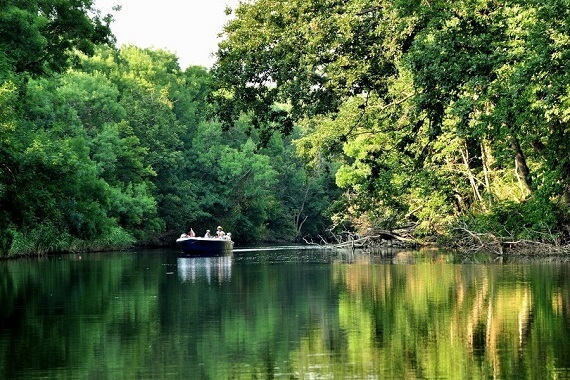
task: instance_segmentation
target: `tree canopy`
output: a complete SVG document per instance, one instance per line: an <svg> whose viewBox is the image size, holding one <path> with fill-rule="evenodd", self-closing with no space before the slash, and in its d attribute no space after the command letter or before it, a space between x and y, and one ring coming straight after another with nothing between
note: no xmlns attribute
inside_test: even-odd
<svg viewBox="0 0 570 380"><path fill-rule="evenodd" d="M138 244L168 244L191 227L199 233L220 224L241 242L338 238L342 233L407 229L417 238L461 241L463 234L505 241L537 241L566 245L569 235L570 171L568 45L568 10L564 1L480 1L260 0L240 3L223 31L214 68L190 67L181 71L176 55L162 50L113 45L112 17L94 10L93 1L40 0L29 2L4 1L0 6L0 248L3 255L120 248Z"/></svg>
<svg viewBox="0 0 570 380"><path fill-rule="evenodd" d="M58 72L64 70L70 63L76 50L89 54L93 53L96 45L114 41L109 25L113 18L109 15L103 15L93 7L94 0L42 0L34 1L4 0L0 5L0 67L11 69L17 73L43 74L54 71Z"/></svg>
<svg viewBox="0 0 570 380"><path fill-rule="evenodd" d="M335 182L345 190L343 205L337 217L365 227L395 228L413 224L420 235L450 231L460 222L469 221L470 228L496 232L500 235L559 241L566 233L570 192L568 106L569 82L565 64L568 53L568 10L563 1L422 1L316 0L284 1L262 0L240 4L235 10L235 18L225 28L213 72L216 85L215 99L228 128L239 114L251 114L256 126L270 136L274 131L289 132L295 124L304 131L296 143L300 153L315 164L324 160L340 163Z"/></svg>
<svg viewBox="0 0 570 380"><path fill-rule="evenodd" d="M182 72L175 54L156 49L143 49L133 46L114 47L109 27L112 16L101 16L90 1L45 1L27 3L2 3L1 17L8 21L0 26L0 138L2 142L0 149L0 250L2 255L33 254L62 251L105 250L140 245L171 245L178 236L192 227L200 234L220 224L241 242L265 240L293 240L318 232L314 225L325 226L323 212L333 198L336 189L332 184L309 179L312 172L295 153L291 139L275 136L265 139L265 148L260 148L262 138L247 117L235 121L240 126L226 133L215 117L215 105L208 101L212 91L212 75L203 67L190 67ZM320 202L310 206L311 196L305 195L300 202L291 195L305 193L317 183ZM306 222L310 216L316 223Z"/></svg>

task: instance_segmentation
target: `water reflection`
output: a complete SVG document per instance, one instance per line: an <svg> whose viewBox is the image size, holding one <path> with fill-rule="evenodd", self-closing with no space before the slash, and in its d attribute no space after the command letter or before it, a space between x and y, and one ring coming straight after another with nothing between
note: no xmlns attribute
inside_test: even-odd
<svg viewBox="0 0 570 380"><path fill-rule="evenodd" d="M228 256L210 257L179 257L177 260L177 266L178 276L181 281L186 282L186 281L194 283L198 279L205 279L209 283L214 282L230 281L231 275L232 258L229 254Z"/></svg>
<svg viewBox="0 0 570 380"><path fill-rule="evenodd" d="M169 252L84 255L81 260L65 257L40 260L0 262L0 378L80 378L305 379L422 378L477 379L570 378L570 264L562 261L499 260L495 257L456 255L442 252L392 251L365 252L288 249L284 250L236 251L233 256L184 258Z"/></svg>

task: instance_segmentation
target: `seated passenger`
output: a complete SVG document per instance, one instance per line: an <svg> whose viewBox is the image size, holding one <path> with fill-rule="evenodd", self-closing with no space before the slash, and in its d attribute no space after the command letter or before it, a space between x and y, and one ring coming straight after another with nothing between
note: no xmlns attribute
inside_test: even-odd
<svg viewBox="0 0 570 380"><path fill-rule="evenodd" d="M210 230L207 230L204 236L206 238L211 238Z"/></svg>

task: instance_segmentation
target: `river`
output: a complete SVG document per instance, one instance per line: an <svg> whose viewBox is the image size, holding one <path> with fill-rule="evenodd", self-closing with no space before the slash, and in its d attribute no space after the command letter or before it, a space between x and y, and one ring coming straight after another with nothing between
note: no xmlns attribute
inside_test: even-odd
<svg viewBox="0 0 570 380"><path fill-rule="evenodd" d="M162 250L52 256L39 259L0 261L0 379L356 379L570 379L570 265L567 259L500 258L484 255L464 255L435 251L394 251L360 252L275 247L235 250L232 255L220 257L183 258L175 251Z"/></svg>

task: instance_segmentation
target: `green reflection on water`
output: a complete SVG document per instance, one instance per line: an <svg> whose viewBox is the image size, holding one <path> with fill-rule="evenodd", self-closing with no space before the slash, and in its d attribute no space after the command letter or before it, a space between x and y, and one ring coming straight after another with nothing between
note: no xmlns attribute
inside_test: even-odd
<svg viewBox="0 0 570 380"><path fill-rule="evenodd" d="M496 258L452 255L439 252L389 252L358 254L329 251L290 250L245 252L218 258L179 258L175 252L143 252L54 257L38 261L28 260L0 262L0 378L269 378L518 378L569 378L570 372L569 264L560 262L499 262Z"/></svg>

